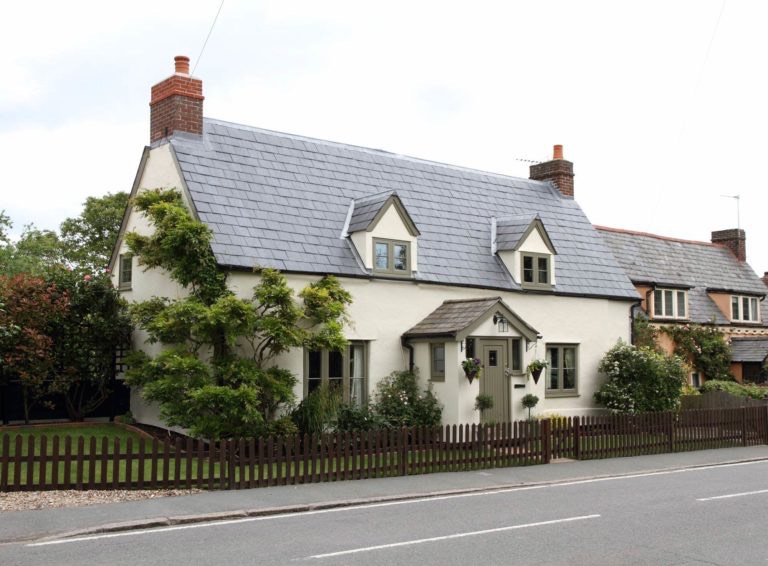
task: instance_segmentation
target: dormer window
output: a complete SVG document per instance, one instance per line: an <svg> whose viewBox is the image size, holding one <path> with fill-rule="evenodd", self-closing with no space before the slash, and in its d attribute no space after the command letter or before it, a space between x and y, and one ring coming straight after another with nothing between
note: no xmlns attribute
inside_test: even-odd
<svg viewBox="0 0 768 566"><path fill-rule="evenodd" d="M734 295L731 298L731 320L738 322L759 322L760 316L758 299L754 297Z"/></svg>
<svg viewBox="0 0 768 566"><path fill-rule="evenodd" d="M534 286L550 286L550 256L546 254L540 254L522 253L522 279L523 285L527 287Z"/></svg>
<svg viewBox="0 0 768 566"><path fill-rule="evenodd" d="M653 314L654 318L662 318L687 319L687 293L685 290L665 289L658 288L654 290L654 305Z"/></svg>
<svg viewBox="0 0 768 566"><path fill-rule="evenodd" d="M374 272L393 275L410 275L410 242L382 239L374 238Z"/></svg>

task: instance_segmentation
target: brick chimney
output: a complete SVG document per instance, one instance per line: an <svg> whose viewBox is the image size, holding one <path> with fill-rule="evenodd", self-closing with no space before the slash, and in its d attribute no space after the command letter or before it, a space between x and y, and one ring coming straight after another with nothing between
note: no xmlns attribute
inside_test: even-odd
<svg viewBox="0 0 768 566"><path fill-rule="evenodd" d="M150 143L171 136L175 131L197 134L201 135L203 126L203 109L202 80L190 76L189 58L185 56L175 56L175 73L152 87L151 91L150 114Z"/></svg>
<svg viewBox="0 0 768 566"><path fill-rule="evenodd" d="M768 272L764 272L764 274L762 278L762 280L767 287L768 285Z"/></svg>
<svg viewBox="0 0 768 566"><path fill-rule="evenodd" d="M727 230L713 231L711 234L711 242L714 244L720 244L729 249L740 262L746 262L746 238L744 229L729 229Z"/></svg>
<svg viewBox="0 0 768 566"><path fill-rule="evenodd" d="M534 180L551 181L565 197L574 197L574 182L573 163L563 159L563 145L554 145L553 159L547 162L536 164L530 166L530 179Z"/></svg>

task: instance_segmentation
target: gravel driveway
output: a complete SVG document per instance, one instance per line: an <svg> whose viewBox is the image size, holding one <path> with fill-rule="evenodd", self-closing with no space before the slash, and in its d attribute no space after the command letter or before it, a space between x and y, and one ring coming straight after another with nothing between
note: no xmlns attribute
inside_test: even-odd
<svg viewBox="0 0 768 566"><path fill-rule="evenodd" d="M0 512L13 511L46 509L68 507L75 507L164 497L168 497L200 493L202 490L192 489L190 490L130 490L50 491L0 493Z"/></svg>

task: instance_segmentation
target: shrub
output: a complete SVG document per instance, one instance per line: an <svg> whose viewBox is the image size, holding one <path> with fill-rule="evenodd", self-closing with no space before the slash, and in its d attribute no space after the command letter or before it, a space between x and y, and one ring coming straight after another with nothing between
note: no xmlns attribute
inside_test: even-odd
<svg viewBox="0 0 768 566"><path fill-rule="evenodd" d="M395 371L377 383L375 399L372 408L389 427L435 426L441 423L442 407L436 397L430 389L420 392L416 373Z"/></svg>
<svg viewBox="0 0 768 566"><path fill-rule="evenodd" d="M528 408L528 419L530 419L530 415L531 409L537 405L540 399L535 395L529 393L522 397L521 402L524 408Z"/></svg>
<svg viewBox="0 0 768 566"><path fill-rule="evenodd" d="M735 380L730 372L731 349L724 336L716 327L695 325L663 327L663 331L673 338L675 342L675 353L684 358L690 358L695 368L710 380Z"/></svg>
<svg viewBox="0 0 768 566"><path fill-rule="evenodd" d="M301 434L319 434L331 430L336 422L342 400L341 393L338 388L332 387L326 383L322 383L319 387L307 395L293 412L291 417Z"/></svg>
<svg viewBox="0 0 768 566"><path fill-rule="evenodd" d="M481 393L477 395L474 407L474 409L478 411L482 414L485 410L493 408L494 404L494 400L492 396L488 394Z"/></svg>
<svg viewBox="0 0 768 566"><path fill-rule="evenodd" d="M596 401L612 411L622 413L632 413L654 411L665 411L677 408L686 375L686 366L679 356L666 356L647 347L637 348L620 341L604 357L598 369L608 376L608 380L595 395Z"/></svg>
<svg viewBox="0 0 768 566"><path fill-rule="evenodd" d="M768 397L768 388L762 386L751 384L740 384L734 381L712 380L707 380L701 388L701 392L718 391L724 391L733 395L745 397L749 397L755 399L763 399Z"/></svg>
<svg viewBox="0 0 768 566"><path fill-rule="evenodd" d="M339 409L336 425L336 430L340 432L356 432L374 430L378 430L385 427L386 422L367 405L360 407L343 403Z"/></svg>

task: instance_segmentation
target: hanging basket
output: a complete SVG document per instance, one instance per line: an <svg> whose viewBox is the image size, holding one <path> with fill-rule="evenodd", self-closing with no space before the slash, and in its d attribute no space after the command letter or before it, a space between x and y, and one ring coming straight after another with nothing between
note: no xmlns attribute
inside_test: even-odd
<svg viewBox="0 0 768 566"><path fill-rule="evenodd" d="M470 386L478 374L475 373L466 373L465 371L465 375L470 384Z"/></svg>
<svg viewBox="0 0 768 566"><path fill-rule="evenodd" d="M537 384L542 373L543 369L537 369L531 371L531 374L533 378L535 384Z"/></svg>

